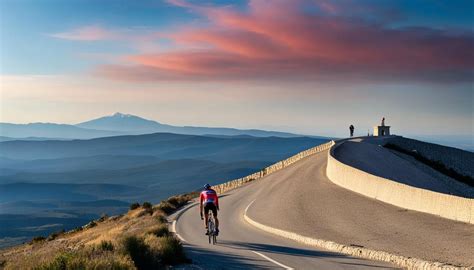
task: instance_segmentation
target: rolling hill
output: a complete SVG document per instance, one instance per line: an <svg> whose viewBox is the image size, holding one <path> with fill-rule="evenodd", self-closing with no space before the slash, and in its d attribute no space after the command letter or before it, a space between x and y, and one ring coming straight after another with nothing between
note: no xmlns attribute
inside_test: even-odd
<svg viewBox="0 0 474 270"><path fill-rule="evenodd" d="M37 159L51 159L105 155L115 155L152 156L164 159L172 159L189 158L221 161L250 160L278 160L285 157L290 152L294 153L324 142L328 140L305 137L284 138L274 137L220 137L185 135L166 133L155 133L157 134L117 136L85 140L59 141L52 140L44 141L14 141L0 142L1 153L0 157L12 159L30 160Z"/></svg>

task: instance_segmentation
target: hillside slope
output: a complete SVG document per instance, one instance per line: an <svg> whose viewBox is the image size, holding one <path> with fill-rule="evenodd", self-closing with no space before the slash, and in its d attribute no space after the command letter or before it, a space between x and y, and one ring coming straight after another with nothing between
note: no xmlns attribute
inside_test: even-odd
<svg viewBox="0 0 474 270"><path fill-rule="evenodd" d="M288 152L298 152L328 140L305 137L286 138L272 137L225 137L219 137L183 135L168 133L154 133L156 134L119 136L84 140L62 141L14 141L0 142L1 153L0 157L12 159L48 159L105 155L130 155L141 156L146 155L169 159L188 158L199 158L224 162L231 160L276 160L284 158Z"/></svg>
<svg viewBox="0 0 474 270"><path fill-rule="evenodd" d="M171 235L167 228L166 219L163 205L166 204L174 209L189 200L189 196L180 196L155 206L143 204L142 208L138 206L124 214L110 217L105 216L69 231L52 233L47 237L37 237L28 243L6 249L0 250L0 268L12 269L68 269L163 269L168 265L186 262L187 260L182 250L181 243Z"/></svg>

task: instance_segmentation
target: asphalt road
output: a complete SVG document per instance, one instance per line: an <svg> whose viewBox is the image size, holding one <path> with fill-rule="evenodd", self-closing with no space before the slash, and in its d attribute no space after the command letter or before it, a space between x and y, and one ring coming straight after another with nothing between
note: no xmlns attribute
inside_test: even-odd
<svg viewBox="0 0 474 270"><path fill-rule="evenodd" d="M366 260L311 247L264 232L248 224L243 218L246 207L254 201L248 210L248 215L253 219L266 225L308 236L337 242L348 245L358 245L377 250L382 250L406 256L470 266L474 242L474 226L413 211L409 211L368 198L335 185L325 175L327 151L306 158L271 175L225 194L220 198L221 209L219 213L221 233L215 246L209 245L197 206L191 206L181 214L175 225L176 231L184 241L186 251L195 264L202 269L351 269L394 268L395 266L385 263Z"/></svg>
<svg viewBox="0 0 474 270"><path fill-rule="evenodd" d="M183 213L176 222L176 231L184 242L186 252L198 269L329 269L333 270L342 269L393 269L394 266L384 263L349 257L345 255L309 247L262 231L251 226L243 220L244 210L254 199L258 199L256 189L263 188L258 181L239 189L230 192L222 196L220 202L222 210L219 214L221 232L219 236L217 245L209 245L207 236L205 236L204 224L200 219L197 205L192 206Z"/></svg>
<svg viewBox="0 0 474 270"><path fill-rule="evenodd" d="M198 207L194 206L185 211L176 223L176 230L184 242L186 252L198 269L334 269L366 269L370 268L393 269L391 265L385 263L375 262L357 258L348 257L344 255L323 250L319 250L284 239L261 231L252 227L243 220L243 214L246 206L251 203L254 197L248 197L246 193L252 193L249 188L232 191L222 198L221 207L226 210L221 212L221 231L216 245L210 245L207 238L204 234L204 227L199 217Z"/></svg>
<svg viewBox="0 0 474 270"><path fill-rule="evenodd" d="M375 250L380 250L409 257L413 257L429 261L435 261L464 266L474 266L474 225L455 221L424 213L404 209L373 199L369 198L336 185L326 178L327 151L309 157L294 164L265 178L258 184L265 187L254 190L258 193L258 198L249 210L248 214L255 220L266 225L285 230L292 231L305 236L328 240L347 245L356 245ZM374 164L381 160L372 160ZM278 220L274 217L283 217Z"/></svg>

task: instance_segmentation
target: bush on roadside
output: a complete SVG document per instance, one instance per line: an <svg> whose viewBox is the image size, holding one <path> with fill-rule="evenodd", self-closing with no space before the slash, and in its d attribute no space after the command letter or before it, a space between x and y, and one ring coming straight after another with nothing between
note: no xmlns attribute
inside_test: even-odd
<svg viewBox="0 0 474 270"><path fill-rule="evenodd" d="M177 209L183 206L189 202L192 198L192 194L194 193L188 193L190 194L179 195L171 197L166 200L160 202L160 203L157 207L157 209L168 215L172 213Z"/></svg>
<svg viewBox="0 0 474 270"><path fill-rule="evenodd" d="M140 207L140 204L137 202L133 203L132 203L129 208L131 209L129 210L134 210Z"/></svg>
<svg viewBox="0 0 474 270"><path fill-rule="evenodd" d="M160 248L160 254L162 262L163 263L168 265L172 265L181 263L185 263L189 262L185 255L182 245L179 240L172 236L165 236L159 238Z"/></svg>
<svg viewBox="0 0 474 270"><path fill-rule="evenodd" d="M157 222L161 224L166 224L168 222L165 216L161 214L159 215L157 215L156 218Z"/></svg>
<svg viewBox="0 0 474 270"><path fill-rule="evenodd" d="M154 235L158 237L169 236L170 234L169 230L168 229L168 225L166 224L161 224L156 226L155 226L151 228L148 232L149 233Z"/></svg>
<svg viewBox="0 0 474 270"><path fill-rule="evenodd" d="M168 202L177 208L178 208L186 204L190 199L190 197L186 195L181 195L177 196L174 196L168 199Z"/></svg>
<svg viewBox="0 0 474 270"><path fill-rule="evenodd" d="M145 243L143 239L135 236L126 236L122 241L123 249L124 253L130 256L138 270L145 269L154 269L159 268L160 265L159 254L157 254Z"/></svg>
<svg viewBox="0 0 474 270"><path fill-rule="evenodd" d="M167 201L162 201L157 207L157 209L161 210L164 213L168 215L175 211L176 209L176 207Z"/></svg>

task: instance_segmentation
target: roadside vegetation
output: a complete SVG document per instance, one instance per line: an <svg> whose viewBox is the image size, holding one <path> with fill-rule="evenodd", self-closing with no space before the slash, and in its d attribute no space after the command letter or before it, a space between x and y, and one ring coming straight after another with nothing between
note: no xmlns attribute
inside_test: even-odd
<svg viewBox="0 0 474 270"><path fill-rule="evenodd" d="M168 229L166 216L172 213L198 195L198 193L189 193L182 195L174 196L167 199L154 206L148 202L131 204L127 214L113 217L104 216L83 226L67 232L61 231L56 232L46 237L40 236L34 238L27 244L8 250L9 256L0 255L0 261L5 269L63 270L90 269L111 269L115 270L130 269L168 269L170 265L190 263L186 257L181 243Z"/></svg>
<svg viewBox="0 0 474 270"><path fill-rule="evenodd" d="M161 211L165 214L169 215L175 211L179 208L183 206L188 202L194 198L195 198L200 194L197 192L190 192L192 193L188 193L181 195L171 197L159 203L155 208L155 210L157 210Z"/></svg>

